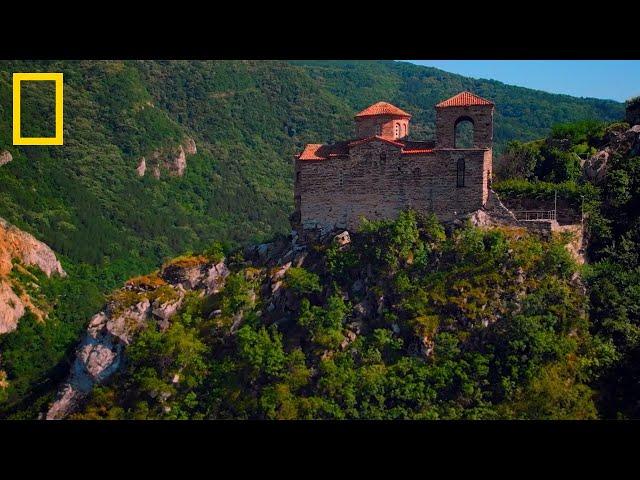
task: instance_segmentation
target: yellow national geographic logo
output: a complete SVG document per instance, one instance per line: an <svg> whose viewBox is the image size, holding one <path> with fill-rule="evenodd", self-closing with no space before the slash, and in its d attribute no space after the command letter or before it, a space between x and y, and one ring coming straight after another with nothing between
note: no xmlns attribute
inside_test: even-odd
<svg viewBox="0 0 640 480"><path fill-rule="evenodd" d="M13 145L63 145L63 73L13 73ZM55 137L29 137L25 138L21 136L21 81L53 81L55 84Z"/></svg>

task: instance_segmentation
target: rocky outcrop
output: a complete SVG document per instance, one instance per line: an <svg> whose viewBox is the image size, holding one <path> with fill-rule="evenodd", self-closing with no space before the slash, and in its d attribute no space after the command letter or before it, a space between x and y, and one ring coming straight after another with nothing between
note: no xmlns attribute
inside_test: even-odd
<svg viewBox="0 0 640 480"><path fill-rule="evenodd" d="M140 160L138 167L136 169L137 174L141 177L145 175L146 169L146 160L143 156Z"/></svg>
<svg viewBox="0 0 640 480"><path fill-rule="evenodd" d="M601 183L604 179L606 175L607 167L610 155L609 151L605 150L601 150L596 155L592 156L585 161L582 166L585 179L592 183L597 184Z"/></svg>
<svg viewBox="0 0 640 480"><path fill-rule="evenodd" d="M48 276L55 274L66 276L64 271L54 252L45 244L39 241L31 235L19 229L0 218L0 275L7 275L12 268L11 259L16 258L26 265L35 265Z"/></svg>
<svg viewBox="0 0 640 480"><path fill-rule="evenodd" d="M183 146L184 150L187 155L193 155L197 153L197 149L195 141L191 138L187 138L183 144Z"/></svg>
<svg viewBox="0 0 640 480"><path fill-rule="evenodd" d="M0 166L4 165L12 161L14 159L13 158L10 152L5 150L0 150Z"/></svg>
<svg viewBox="0 0 640 480"><path fill-rule="evenodd" d="M48 276L55 274L62 276L67 276L60 263L51 249L44 243L0 218L0 334L6 333L16 329L20 318L24 315L27 308L31 309L40 319L47 315L37 307L25 289L14 279L9 276L14 267L25 269L21 265L37 267ZM20 265L13 265L17 259Z"/></svg>
<svg viewBox="0 0 640 480"><path fill-rule="evenodd" d="M197 153L197 148L195 142L192 138L186 138L181 144L171 147L160 148L155 150L145 157L140 158L136 171L139 177L145 176L148 166L151 166L152 175L157 179L161 178L163 170L171 176L183 176L187 166L187 155L193 155Z"/></svg>
<svg viewBox="0 0 640 480"><path fill-rule="evenodd" d="M583 174L585 179L597 185L603 181L606 176L608 166L611 156L615 154L625 157L631 157L640 155L640 124L636 124L629 128L624 128L624 124L620 124L617 128L613 128L606 133L605 138L605 145L595 154L582 162Z"/></svg>
<svg viewBox="0 0 640 480"><path fill-rule="evenodd" d="M7 333L16 329L19 319L25 314L25 307L21 299L16 295L8 281L0 281L0 334Z"/></svg>
<svg viewBox="0 0 640 480"><path fill-rule="evenodd" d="M171 319L182 306L187 290L201 290L207 294L217 293L230 272L224 261L212 262L205 257L196 256L176 259L165 266L156 274L131 280L118 292L112 298L101 312L93 316L89 323L84 337L76 351L76 356L67 380L59 389L57 397L46 415L46 419L62 419L71 415L87 397L95 385L102 383L114 374L122 365L124 358L124 349L134 338L136 334L151 322L161 331L169 328Z"/></svg>
<svg viewBox="0 0 640 480"><path fill-rule="evenodd" d="M487 201L482 209L475 211L468 215L468 218L474 226L483 227L491 227L501 225L519 226L520 222L516 218L514 214L503 204L496 192L490 189Z"/></svg>
<svg viewBox="0 0 640 480"><path fill-rule="evenodd" d="M144 327L151 310L151 304L147 298L142 301L128 308L124 312L114 315L107 310L96 314L89 323L86 334L77 350L75 360L72 366L69 378L60 390L56 399L47 413L46 419L59 419L68 416L90 392L95 384L102 382L118 370L122 360L123 347L130 342L135 332Z"/></svg>

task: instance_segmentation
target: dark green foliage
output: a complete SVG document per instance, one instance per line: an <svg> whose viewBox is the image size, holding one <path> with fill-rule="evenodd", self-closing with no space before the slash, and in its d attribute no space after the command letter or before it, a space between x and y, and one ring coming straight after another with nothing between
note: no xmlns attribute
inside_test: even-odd
<svg viewBox="0 0 640 480"><path fill-rule="evenodd" d="M597 187L576 177L577 168L576 157L592 155L603 147L607 137L624 133L629 127L627 123L616 122L608 124L594 121L560 125L553 128L550 139L535 142L510 144L502 163L501 173L506 180L493 186L505 198L536 198L550 200L555 192L578 212L582 207L586 215L586 233L588 240L588 257L593 263L583 270L589 297L588 311L593 339L590 346L591 359L585 363L585 377L596 390L599 415L605 418L639 418L638 388L640 373L637 367L640 349L640 248L640 158L623 150L613 151L608 159L606 177ZM523 395L535 402L533 410L523 410L517 399L511 407L530 418L546 418L549 403L562 397L566 413L591 410L575 397L582 387L567 379L563 368L553 367L537 378ZM563 270L565 279L571 270L558 248L549 252L547 263L556 265ZM542 307L550 310L556 299Z"/></svg>
<svg viewBox="0 0 640 480"><path fill-rule="evenodd" d="M554 125L551 131L551 138L556 139L569 139L574 146L586 143L590 145L596 145L602 142L605 131L606 123L596 120L584 120L576 122L558 124Z"/></svg>

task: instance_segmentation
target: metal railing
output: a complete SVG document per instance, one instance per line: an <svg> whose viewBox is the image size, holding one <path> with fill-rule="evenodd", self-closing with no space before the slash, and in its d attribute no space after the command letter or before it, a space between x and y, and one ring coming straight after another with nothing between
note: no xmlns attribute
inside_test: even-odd
<svg viewBox="0 0 640 480"><path fill-rule="evenodd" d="M512 211L518 221L543 221L545 220L550 221L557 219L556 214L556 210L525 210L521 211Z"/></svg>

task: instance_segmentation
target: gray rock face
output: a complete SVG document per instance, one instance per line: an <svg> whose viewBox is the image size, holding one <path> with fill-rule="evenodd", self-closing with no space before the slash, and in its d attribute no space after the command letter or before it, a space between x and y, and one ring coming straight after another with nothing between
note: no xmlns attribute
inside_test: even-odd
<svg viewBox="0 0 640 480"><path fill-rule="evenodd" d="M186 161L186 156L184 148L180 145L178 150L178 154L169 165L170 174L177 176L183 176L187 164Z"/></svg>
<svg viewBox="0 0 640 480"><path fill-rule="evenodd" d="M170 264L162 270L161 277L166 281L174 285L181 285L184 289L192 290L201 287L207 275L207 270L205 265L200 264L187 266L179 264Z"/></svg>
<svg viewBox="0 0 640 480"><path fill-rule="evenodd" d="M57 397L46 415L46 419L62 419L71 415L87 397L95 385L102 383L115 373L122 366L125 346L131 343L137 333L150 322L155 322L161 331L169 328L171 319L182 306L187 289L204 289L210 294L218 292L230 272L222 260L216 264L169 264L161 273L161 277L171 285L177 295L169 300L162 301L158 297L151 303L144 295L148 294L148 287L143 288L127 285L122 289L142 295L139 302L124 309L115 303L108 303L104 310L91 318L85 336L76 351L76 357L67 380L59 389ZM241 323L242 317L237 319L236 329Z"/></svg>
<svg viewBox="0 0 640 480"><path fill-rule="evenodd" d="M230 272L223 260L217 264L211 266L211 268L207 271L207 275L205 281L205 285L207 290L207 294L212 295L210 294L218 293L224 283L224 281Z"/></svg>
<svg viewBox="0 0 640 480"><path fill-rule="evenodd" d="M640 155L640 125L635 125L626 130L617 130L609 132L606 139L608 145L594 155L583 162L582 166L585 179L595 184L601 183L605 178L607 173L609 161L612 154L616 153L625 156L635 156Z"/></svg>
<svg viewBox="0 0 640 480"><path fill-rule="evenodd" d="M484 207L470 214L469 219L474 226L485 227L504 224L511 225L516 225L519 223L515 216L502 202L496 192L490 189L488 199Z"/></svg>
<svg viewBox="0 0 640 480"><path fill-rule="evenodd" d="M175 300L169 301L162 303L156 299L152 305L152 314L157 319L160 330L165 331L170 325L169 321L177 312L182 305L184 298L184 289L179 288L180 296Z"/></svg>
<svg viewBox="0 0 640 480"><path fill-rule="evenodd" d="M12 161L14 159L13 158L10 152L5 150L0 150L0 166L4 165Z"/></svg>
<svg viewBox="0 0 640 480"><path fill-rule="evenodd" d="M608 162L610 155L609 150L603 150L586 160L582 165L585 178L589 181L595 184L600 184L606 175Z"/></svg>
<svg viewBox="0 0 640 480"><path fill-rule="evenodd" d="M125 345L130 343L134 334L144 326L151 313L151 305L149 300L145 299L139 303L130 307L123 312L113 316L108 312L101 312L92 317L84 337L76 352L76 357L68 379L60 389L57 397L47 413L46 419L61 419L72 413L81 401L85 399L95 385L104 381L117 371L121 364L123 349Z"/></svg>

